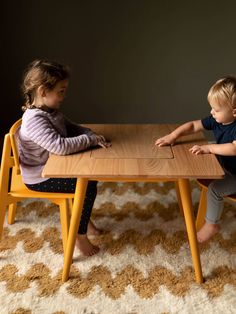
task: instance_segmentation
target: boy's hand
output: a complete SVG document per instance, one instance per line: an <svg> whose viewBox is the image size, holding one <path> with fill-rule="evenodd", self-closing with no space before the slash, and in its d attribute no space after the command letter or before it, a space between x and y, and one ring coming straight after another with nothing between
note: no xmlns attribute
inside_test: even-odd
<svg viewBox="0 0 236 314"><path fill-rule="evenodd" d="M173 145L175 143L176 139L171 133L163 137L156 140L155 145L158 145L159 147L169 145Z"/></svg>
<svg viewBox="0 0 236 314"><path fill-rule="evenodd" d="M196 155L201 154L207 154L211 153L209 146L210 145L204 145L198 146L200 145L194 145L193 147L189 149L189 151Z"/></svg>
<svg viewBox="0 0 236 314"><path fill-rule="evenodd" d="M103 135L97 135L96 133L97 142L100 147L105 148L111 147L112 143L111 145L111 142L107 141Z"/></svg>

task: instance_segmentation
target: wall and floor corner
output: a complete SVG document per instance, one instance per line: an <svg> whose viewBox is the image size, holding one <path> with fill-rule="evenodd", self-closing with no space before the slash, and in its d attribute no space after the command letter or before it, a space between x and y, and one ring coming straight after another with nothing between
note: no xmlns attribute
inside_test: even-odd
<svg viewBox="0 0 236 314"><path fill-rule="evenodd" d="M183 0L177 1L88 1L26 1L11 2L4 0L2 7L1 68L1 104L0 108L1 126L1 138L8 130L10 125L21 116L22 99L19 88L23 69L31 61L36 58L49 58L68 64L73 71L67 97L62 108L66 115L79 123L178 123L207 115L209 111L206 98L209 87L219 78L227 74L236 74L236 44L234 39L236 23L235 17L236 1L230 0L223 6L221 1L215 0L191 2Z"/></svg>

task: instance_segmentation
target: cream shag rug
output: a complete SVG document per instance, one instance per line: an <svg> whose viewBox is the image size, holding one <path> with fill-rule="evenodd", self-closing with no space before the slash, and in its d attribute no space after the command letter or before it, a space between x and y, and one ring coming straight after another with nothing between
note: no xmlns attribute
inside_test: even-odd
<svg viewBox="0 0 236 314"><path fill-rule="evenodd" d="M226 203L222 224L221 232L208 243L200 246L203 273L207 281L201 285L195 283L192 261L183 219L179 211L173 183L100 183L92 218L96 225L105 231L102 235L91 239L102 248L98 255L86 259L75 250L69 281L62 285L61 278L63 260L59 213L58 207L46 201L31 200L18 205L15 225L10 226L5 222L4 234L0 246L0 313L28 314L32 313L69 314L109 314L202 313L236 313L236 209L234 204ZM192 181L195 209L199 198L198 186Z"/></svg>

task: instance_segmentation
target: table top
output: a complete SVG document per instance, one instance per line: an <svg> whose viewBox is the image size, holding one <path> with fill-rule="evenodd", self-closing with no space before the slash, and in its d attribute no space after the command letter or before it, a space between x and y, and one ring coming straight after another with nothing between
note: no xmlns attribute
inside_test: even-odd
<svg viewBox="0 0 236 314"><path fill-rule="evenodd" d="M81 177L94 179L105 178L118 178L129 179L141 178L145 179L172 178L221 178L225 175L214 154L208 154L194 155L188 150L195 144L203 144L207 142L202 132L182 137L178 140L174 146L158 147L154 145L156 139L169 133L178 126L171 124L87 124L83 126L91 128L95 133L103 135L112 142L112 147L106 149L102 148L94 148L74 154L65 156L55 155L51 154L43 170L43 177Z"/></svg>

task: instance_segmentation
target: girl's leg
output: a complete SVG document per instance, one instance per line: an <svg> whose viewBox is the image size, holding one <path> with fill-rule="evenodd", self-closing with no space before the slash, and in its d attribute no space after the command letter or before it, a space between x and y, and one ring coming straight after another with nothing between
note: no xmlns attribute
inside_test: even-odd
<svg viewBox="0 0 236 314"><path fill-rule="evenodd" d="M198 242L202 243L208 240L213 236L219 231L219 224L223 209L224 205L224 201L223 197L229 195L236 193L236 176L226 173L225 179L215 180L209 185L207 195L207 209L204 226L201 228L197 234Z"/></svg>
<svg viewBox="0 0 236 314"><path fill-rule="evenodd" d="M81 215L81 220L78 232L80 234L86 234L88 230L92 232L97 230L95 226L91 223L89 224L92 210L97 193L97 181L88 181L88 184L85 197L82 214Z"/></svg>
<svg viewBox="0 0 236 314"><path fill-rule="evenodd" d="M97 236L101 234L101 230L96 227L91 220L90 218L87 229L87 235L92 235Z"/></svg>
<svg viewBox="0 0 236 314"><path fill-rule="evenodd" d="M99 250L99 248L98 247L91 244L87 237L87 233L88 229L94 233L95 235L95 232L99 233L99 232L92 223L89 223L92 209L97 193L97 181L89 181L88 184L85 197L84 203L80 224L76 241L76 245L84 255L89 256L96 254Z"/></svg>
<svg viewBox="0 0 236 314"><path fill-rule="evenodd" d="M81 251L84 255L89 256L95 254L99 251L98 247L93 245L87 238L87 229L94 234L100 231L90 222L90 218L94 202L96 197L97 191L97 181L89 181L85 197L84 204L81 216L81 219L76 242L76 245ZM28 185L26 186L30 189L43 192L74 193L76 184L76 178L53 178L38 184Z"/></svg>

